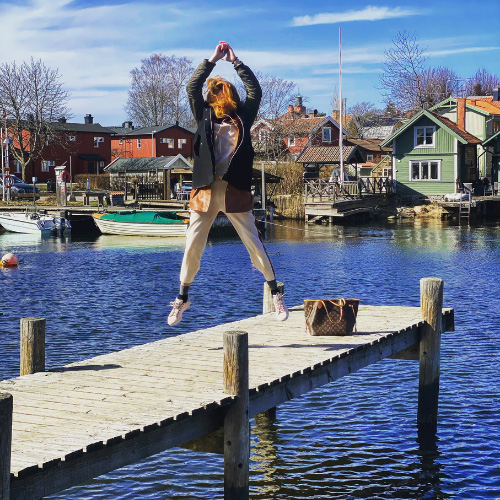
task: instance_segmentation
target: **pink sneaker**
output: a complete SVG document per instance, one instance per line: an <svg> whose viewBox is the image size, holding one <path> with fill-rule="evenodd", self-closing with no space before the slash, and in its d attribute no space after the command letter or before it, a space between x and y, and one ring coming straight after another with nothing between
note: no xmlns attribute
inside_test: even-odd
<svg viewBox="0 0 500 500"><path fill-rule="evenodd" d="M286 305L284 299L284 294L278 293L272 296L276 314L277 319L281 321L285 321L288 319L289 313Z"/></svg>
<svg viewBox="0 0 500 500"><path fill-rule="evenodd" d="M172 306L172 310L169 315L167 321L170 326L175 326L181 321L183 312L187 310L190 306L190 302L189 298L186 302L176 297L175 301L170 304Z"/></svg>

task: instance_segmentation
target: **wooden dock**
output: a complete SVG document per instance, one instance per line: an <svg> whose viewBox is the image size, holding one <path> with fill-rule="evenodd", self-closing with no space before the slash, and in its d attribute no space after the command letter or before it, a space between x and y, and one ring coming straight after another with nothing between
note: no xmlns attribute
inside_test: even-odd
<svg viewBox="0 0 500 500"><path fill-rule="evenodd" d="M273 314L266 314L173 337L75 363L50 371L36 373L0 382L0 500L36 500L165 450L205 436L221 428L227 420L231 409L246 400L235 390L229 395L223 366L226 362L224 339L228 331L248 332L248 348L248 406L243 408L243 435L248 433L248 418L385 358L420 359L420 387L428 385L435 400L434 419L437 419L436 364L439 372L439 346L440 330L454 329L453 309L442 309L442 280L441 297L434 334L430 330L430 323L421 319L426 307L423 299L422 308L360 305L356 334L343 337L316 337L306 334L303 307L292 308L288 322L277 322ZM241 486L233 496L229 492L225 498L248 498L248 485L246 496ZM419 393L419 419L421 408L429 394ZM437 355L429 346L421 348L430 338L437 347ZM10 461L10 479L4 472ZM8 417L13 402L11 425ZM12 428L11 441L8 434L10 424ZM246 475L248 483L248 461Z"/></svg>

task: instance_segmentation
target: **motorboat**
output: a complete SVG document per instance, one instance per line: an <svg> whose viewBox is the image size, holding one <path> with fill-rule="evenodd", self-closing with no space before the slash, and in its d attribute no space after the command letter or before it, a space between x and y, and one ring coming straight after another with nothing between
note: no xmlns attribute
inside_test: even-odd
<svg viewBox="0 0 500 500"><path fill-rule="evenodd" d="M0 212L0 224L5 230L18 233L30 234L57 235L71 229L71 224L66 218L40 211L27 211L23 212Z"/></svg>

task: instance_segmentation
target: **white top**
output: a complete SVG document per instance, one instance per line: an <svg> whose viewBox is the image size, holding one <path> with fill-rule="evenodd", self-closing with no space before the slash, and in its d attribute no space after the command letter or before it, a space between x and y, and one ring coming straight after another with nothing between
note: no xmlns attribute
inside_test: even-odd
<svg viewBox="0 0 500 500"><path fill-rule="evenodd" d="M214 144L215 166L215 173L216 177L222 177L227 171L232 154L237 145L238 137L238 127L231 123L222 122L221 124L214 123Z"/></svg>

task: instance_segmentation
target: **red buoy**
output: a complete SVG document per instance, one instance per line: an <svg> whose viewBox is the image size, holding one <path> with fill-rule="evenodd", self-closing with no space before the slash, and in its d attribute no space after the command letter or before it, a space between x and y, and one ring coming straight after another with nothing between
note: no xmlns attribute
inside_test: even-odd
<svg viewBox="0 0 500 500"><path fill-rule="evenodd" d="M18 264L18 258L12 253L7 253L2 257L1 262L2 266L5 267L16 267Z"/></svg>

